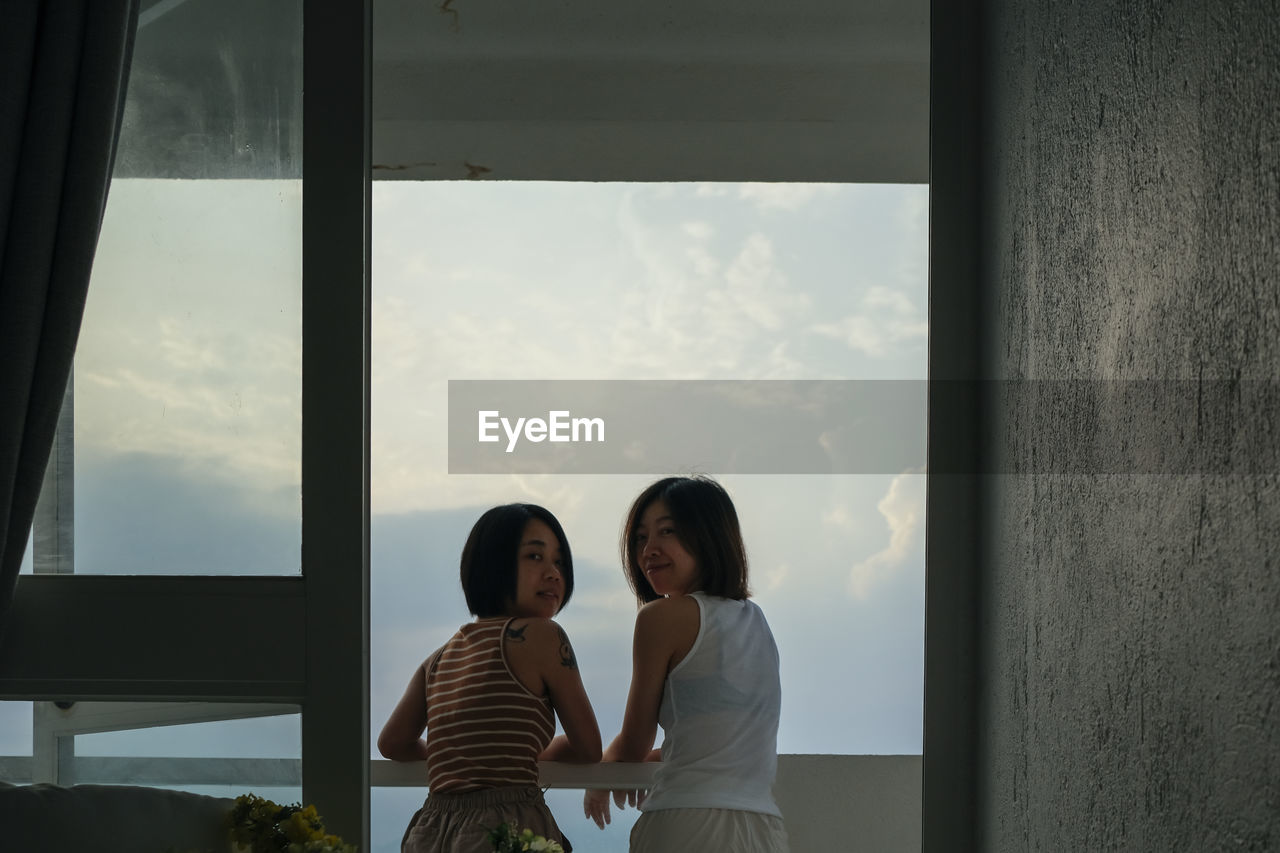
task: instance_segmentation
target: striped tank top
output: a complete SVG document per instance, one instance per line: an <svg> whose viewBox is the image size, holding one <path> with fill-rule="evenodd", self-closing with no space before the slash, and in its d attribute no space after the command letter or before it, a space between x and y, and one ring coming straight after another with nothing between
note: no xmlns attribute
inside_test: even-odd
<svg viewBox="0 0 1280 853"><path fill-rule="evenodd" d="M426 690L427 706L428 785L433 792L456 792L508 786L538 785L537 757L550 742L556 729L550 698L534 696L510 671L505 656L503 634L511 620L483 620L465 625L441 650L428 673Z"/></svg>

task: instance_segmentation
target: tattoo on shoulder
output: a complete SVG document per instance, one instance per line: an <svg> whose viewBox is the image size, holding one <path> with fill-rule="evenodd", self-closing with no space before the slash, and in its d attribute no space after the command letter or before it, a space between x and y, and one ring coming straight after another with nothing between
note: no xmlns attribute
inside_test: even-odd
<svg viewBox="0 0 1280 853"><path fill-rule="evenodd" d="M560 649L561 665L568 668L577 669L577 665L576 658L567 635L563 629L557 625L557 629L560 640Z"/></svg>
<svg viewBox="0 0 1280 853"><path fill-rule="evenodd" d="M521 643L525 641L525 631L528 626L528 622L518 628L508 626L505 630L505 638L512 642Z"/></svg>

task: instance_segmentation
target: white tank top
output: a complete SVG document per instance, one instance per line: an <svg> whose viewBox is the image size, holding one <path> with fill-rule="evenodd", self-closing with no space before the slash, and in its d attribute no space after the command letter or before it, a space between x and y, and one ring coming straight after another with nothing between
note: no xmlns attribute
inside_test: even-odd
<svg viewBox="0 0 1280 853"><path fill-rule="evenodd" d="M774 639L761 609L749 600L739 601L692 592L700 608L700 630L687 656L667 675L658 720L665 733L661 766L641 810L650 811L677 808L724 808L782 816L772 795L777 763L777 732L781 700L778 653Z"/></svg>

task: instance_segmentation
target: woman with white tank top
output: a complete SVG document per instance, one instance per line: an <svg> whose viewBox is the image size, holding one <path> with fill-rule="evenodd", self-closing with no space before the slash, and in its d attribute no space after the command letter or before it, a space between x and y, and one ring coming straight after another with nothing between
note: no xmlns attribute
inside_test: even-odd
<svg viewBox="0 0 1280 853"><path fill-rule="evenodd" d="M731 500L721 485L706 477L672 477L653 483L632 503L620 548L628 579L642 605L635 624L632 680L621 732L604 753L605 761L663 761L648 794L613 792L619 808L628 800L643 812L631 833L630 853L674 853L723 849L788 853L785 825L771 792L777 764L776 741L781 696L777 647L761 609L748 599L747 562L738 520ZM608 791L587 791L583 809L602 829L610 820ZM666 735L660 750L652 750L659 724Z"/></svg>

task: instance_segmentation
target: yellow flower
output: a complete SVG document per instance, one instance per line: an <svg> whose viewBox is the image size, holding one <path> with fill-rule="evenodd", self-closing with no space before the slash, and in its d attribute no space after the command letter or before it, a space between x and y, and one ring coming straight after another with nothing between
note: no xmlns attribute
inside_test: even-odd
<svg viewBox="0 0 1280 853"><path fill-rule="evenodd" d="M283 807L273 802L252 794L237 796L235 805L226 817L231 840L245 850L263 851L268 850L290 853L356 853L354 846L344 844L339 837L325 831L321 818L314 805L295 804Z"/></svg>

